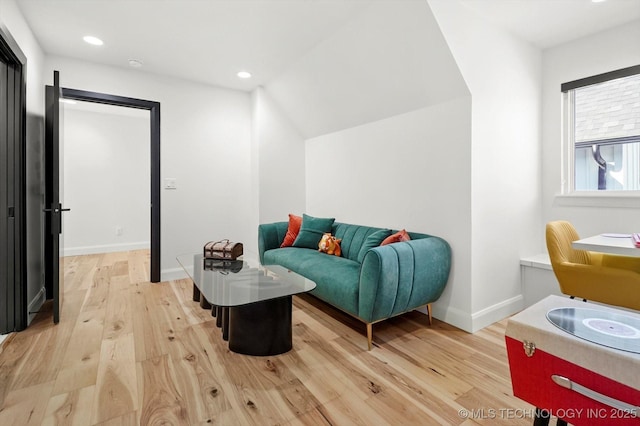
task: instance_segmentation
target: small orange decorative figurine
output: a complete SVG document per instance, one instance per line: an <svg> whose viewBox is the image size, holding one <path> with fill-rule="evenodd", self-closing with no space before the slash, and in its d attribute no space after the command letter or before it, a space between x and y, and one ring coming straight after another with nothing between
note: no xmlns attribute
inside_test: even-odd
<svg viewBox="0 0 640 426"><path fill-rule="evenodd" d="M332 255L341 256L341 249L340 245L341 239L337 239L329 233L325 233L321 239L319 243L319 251Z"/></svg>

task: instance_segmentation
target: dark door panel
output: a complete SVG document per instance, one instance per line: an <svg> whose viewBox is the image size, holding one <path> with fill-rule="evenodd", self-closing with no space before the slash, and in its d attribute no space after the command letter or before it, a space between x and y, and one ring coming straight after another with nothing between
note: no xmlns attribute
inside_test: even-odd
<svg viewBox="0 0 640 426"><path fill-rule="evenodd" d="M63 258L60 248L62 228L62 213L67 210L63 208L61 203L60 136L61 110L60 105L61 91L58 71L54 71L54 86L46 86L45 97L46 110L45 115L46 130L45 135L45 175L46 179L45 204L45 282L47 293L53 300L53 322L58 323L63 302L64 288Z"/></svg>
<svg viewBox="0 0 640 426"><path fill-rule="evenodd" d="M8 232L8 193L7 188L9 183L8 162L8 137L7 124L9 101L7 97L7 67L6 63L0 61L0 162L0 333L5 333L13 330L10 312L11 306L11 295L10 290L14 281L9 282L9 266L12 262L8 257L7 230Z"/></svg>
<svg viewBox="0 0 640 426"><path fill-rule="evenodd" d="M26 274L24 249L26 236L25 219L25 152L26 143L25 120L26 115L24 67L26 63L26 58L6 30L0 25L0 334L23 329L26 325Z"/></svg>

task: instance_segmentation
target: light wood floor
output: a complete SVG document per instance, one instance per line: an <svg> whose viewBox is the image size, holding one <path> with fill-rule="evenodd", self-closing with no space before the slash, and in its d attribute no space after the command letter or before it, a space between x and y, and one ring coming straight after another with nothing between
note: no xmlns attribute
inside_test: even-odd
<svg viewBox="0 0 640 426"><path fill-rule="evenodd" d="M532 424L531 406L512 396L504 340L505 320L472 335L436 320L428 327L426 315L414 312L374 325L374 350L367 352L364 325L309 296L294 298L293 328L294 348L290 353L272 357L250 357L229 352L210 313L191 300L191 283L186 280L156 284L148 283L149 255L143 251L66 258L65 300L59 325L53 325L50 305L42 311L27 330L13 335L0 352L0 425L153 425L419 425ZM460 415L459 410L472 410L471 419Z"/></svg>

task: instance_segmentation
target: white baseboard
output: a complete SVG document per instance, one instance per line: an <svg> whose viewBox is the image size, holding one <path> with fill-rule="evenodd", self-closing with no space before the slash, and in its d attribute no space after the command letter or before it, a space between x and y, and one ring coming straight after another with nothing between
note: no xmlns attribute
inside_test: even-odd
<svg viewBox="0 0 640 426"><path fill-rule="evenodd" d="M94 246L74 247L65 247L63 250L63 256L75 256L93 254L127 251L145 249L150 248L150 242L146 241L144 242L138 242L119 244L98 245Z"/></svg>
<svg viewBox="0 0 640 426"><path fill-rule="evenodd" d="M468 332L472 332L472 322L470 314L455 308L445 306L437 302L432 305L433 309L432 313L433 317Z"/></svg>
<svg viewBox="0 0 640 426"><path fill-rule="evenodd" d="M436 318L470 333L473 333L496 322L500 321L520 311L524 308L524 299L522 295L518 295L498 303L472 314L467 313L455 308L442 306L436 302L433 306L433 311L432 315Z"/></svg>
<svg viewBox="0 0 640 426"><path fill-rule="evenodd" d="M498 321L500 321L520 311L524 308L524 298L521 294L493 305L475 313L472 316L472 320L473 324L472 329L472 333L477 331Z"/></svg>
<svg viewBox="0 0 640 426"><path fill-rule="evenodd" d="M37 313L44 303L46 299L46 292L44 287L42 287L36 296L32 300L28 305L27 311L28 315L27 320L27 325L31 324Z"/></svg>
<svg viewBox="0 0 640 426"><path fill-rule="evenodd" d="M161 271L161 282L177 280L188 278L188 276L184 269L180 267L180 268L165 269Z"/></svg>

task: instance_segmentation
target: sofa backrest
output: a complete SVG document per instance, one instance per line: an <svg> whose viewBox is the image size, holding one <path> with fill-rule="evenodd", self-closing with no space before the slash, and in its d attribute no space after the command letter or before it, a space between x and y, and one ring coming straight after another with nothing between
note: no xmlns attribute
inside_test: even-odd
<svg viewBox="0 0 640 426"><path fill-rule="evenodd" d="M376 231L390 228L381 228L358 225L349 224L334 222L332 229L332 234L338 238L343 239L340 244L342 252L342 257L347 258L351 260L358 261L358 255L367 237ZM427 238L431 235L409 232L410 237L413 239ZM394 233L398 230L390 230Z"/></svg>

